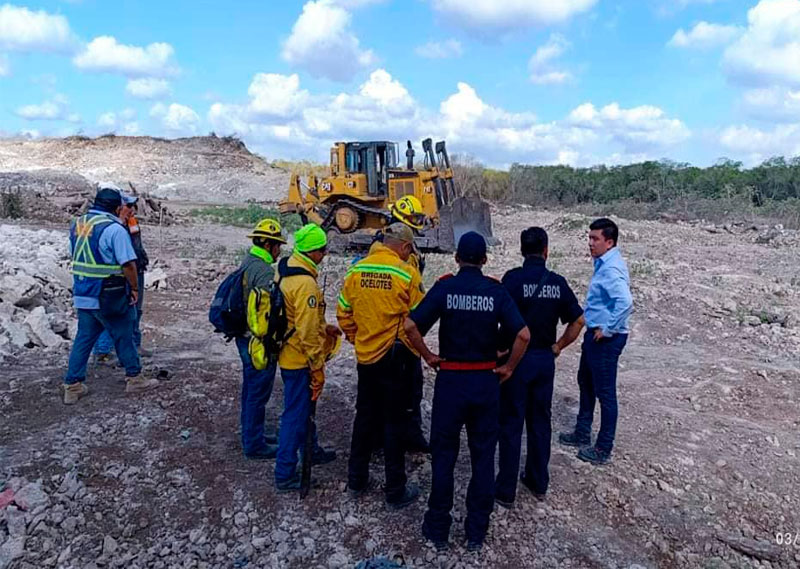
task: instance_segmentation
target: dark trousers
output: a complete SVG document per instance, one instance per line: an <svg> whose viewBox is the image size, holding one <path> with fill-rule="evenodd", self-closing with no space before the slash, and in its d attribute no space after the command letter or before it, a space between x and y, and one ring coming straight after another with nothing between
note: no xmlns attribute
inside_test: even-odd
<svg viewBox="0 0 800 569"><path fill-rule="evenodd" d="M497 376L491 372L467 372L439 371L434 390L431 431L432 465L432 486L424 521L424 533L432 540L447 540L452 520L451 514L454 492L454 470L459 452L461 428L466 427L472 470L466 498L467 512L465 530L468 540L482 542L485 536L494 502L494 460L498 434L499 386Z"/></svg>
<svg viewBox="0 0 800 569"><path fill-rule="evenodd" d="M611 452L614 442L618 412L616 386L618 360L627 342L628 334L620 334L595 342L593 336L593 330L587 330L583 340L580 364L577 378L580 391L580 403L575 432L579 437L588 439L591 435L591 430L596 399L600 401L601 415L601 423L595 446L602 451Z"/></svg>
<svg viewBox="0 0 800 569"><path fill-rule="evenodd" d="M237 337L235 340L242 364L243 372L243 379L241 395L241 410L240 415L242 448L245 454L253 454L266 450L267 446L265 440L265 408L271 396L276 372L277 361L272 361L265 370L258 370L253 367L251 358L248 352L249 338Z"/></svg>
<svg viewBox="0 0 800 569"><path fill-rule="evenodd" d="M117 355L124 368L127 377L136 377L141 373L141 367L139 357L133 341L133 323L135 307L131 307L124 314L111 316L104 314L100 309L78 309L78 330L74 340L69 358L68 369L64 382L68 385L84 381L86 376L87 364L93 347L104 330L108 331L114 343Z"/></svg>
<svg viewBox="0 0 800 569"><path fill-rule="evenodd" d="M411 375L412 383L411 388L410 417L406 439L409 444L413 444L424 440L424 434L422 428L421 403L423 396L423 387L424 379L421 358L415 357L411 353L412 357L408 359L409 372Z"/></svg>
<svg viewBox="0 0 800 569"><path fill-rule="evenodd" d="M348 486L356 491L365 487L369 478L369 465L376 431L383 431L385 473L385 491L387 502L398 501L404 494L407 480L405 470L405 434L408 428L408 409L411 396L410 384L411 378L404 373L407 366L403 363L414 355L404 346L398 343L374 364L357 364L358 384L355 416L348 470Z"/></svg>
<svg viewBox="0 0 800 569"><path fill-rule="evenodd" d="M423 393L424 378L421 358L416 356L401 343L396 344L403 347L402 356L399 360L398 366L403 365L403 377L410 377L410 396L407 400L408 404L407 412L408 416L404 438L406 448L415 448L425 441L425 437L422 427L421 404ZM373 451L383 450L383 428L377 428L373 435Z"/></svg>
<svg viewBox="0 0 800 569"><path fill-rule="evenodd" d="M520 460L523 421L527 428L527 456L525 470L526 482L539 494L546 493L549 481L548 467L551 449L551 409L555 368L555 359L551 350L529 350L519 364L513 376L500 386L499 451L499 469L496 481L496 495L499 499L511 502L515 499Z"/></svg>

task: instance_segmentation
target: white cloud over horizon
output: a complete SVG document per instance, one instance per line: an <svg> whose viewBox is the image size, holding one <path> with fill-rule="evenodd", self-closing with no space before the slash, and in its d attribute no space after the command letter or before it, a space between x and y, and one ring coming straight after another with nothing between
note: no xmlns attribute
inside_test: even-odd
<svg viewBox="0 0 800 569"><path fill-rule="evenodd" d="M168 132L173 135L192 135L197 134L201 121L200 117L191 107L176 103L172 103L168 105L161 103L157 103L151 107L149 114L151 118L157 119L162 127Z"/></svg>
<svg viewBox="0 0 800 569"><path fill-rule="evenodd" d="M352 15L344 6L332 0L312 0L305 4L300 15L294 24L290 35L283 44L281 57L290 64L304 69L315 77L323 77L334 81L343 82L349 81L359 71L375 63L376 58L372 50L362 48L359 40L353 32L351 26ZM354 3L350 2L347 6L362 5L366 2Z"/></svg>
<svg viewBox="0 0 800 569"><path fill-rule="evenodd" d="M800 0L762 0L747 12L748 25L742 36L724 51L723 66L729 78L737 83L749 86L761 87L775 84L800 86Z"/></svg>
<svg viewBox="0 0 800 569"><path fill-rule="evenodd" d="M167 97L172 93L168 80L149 77L129 80L126 85L126 93L135 98L147 100L161 99Z"/></svg>
<svg viewBox="0 0 800 569"><path fill-rule="evenodd" d="M77 46L77 41L71 29L67 20L64 16L51 14L43 10L34 11L24 7L15 6L10 4L3 4L0 8L0 51L69 53Z"/></svg>
<svg viewBox="0 0 800 569"><path fill-rule="evenodd" d="M119 74L129 78L140 78L151 77L162 78L176 76L180 71L174 60L174 48L168 43L152 43L144 47L121 44L113 36L101 36L95 38L80 51L73 59L74 65L79 69L90 72Z"/></svg>
<svg viewBox="0 0 800 569"><path fill-rule="evenodd" d="M687 32L682 29L678 29L669 41L667 45L671 47L693 49L709 49L729 44L737 37L741 34L743 30L737 26L717 24L699 21Z"/></svg>
<svg viewBox="0 0 800 569"><path fill-rule="evenodd" d="M486 103L472 86L464 82L457 83L456 91L444 99L437 109L425 108L418 103L405 86L383 69L376 69L353 93L343 92L332 95L312 94L301 88L297 77L272 74L256 74L249 90L250 102L244 106L215 102L209 110L207 120L218 134L236 134L257 147L278 148L298 156L324 156L330 143L336 140L363 140L377 138L417 141L427 136L447 139L453 152L470 153L492 164L507 164L514 161L533 161L547 163L569 162L574 165L587 165L605 160L620 161L645 157L660 157L660 152L687 140L692 134L680 120L669 117L659 107L643 106L626 109L614 102L599 109L590 103L582 104L561 121L541 122L532 112L512 112ZM270 84L282 85L283 118L279 121L275 114L260 116L252 111L257 96L252 87L263 82L262 76L270 76Z"/></svg>
<svg viewBox="0 0 800 569"><path fill-rule="evenodd" d="M73 123L81 122L80 116L75 113L70 113L68 100L63 94L55 94L50 99L38 104L29 104L18 107L14 112L19 117L29 121L65 121Z"/></svg>

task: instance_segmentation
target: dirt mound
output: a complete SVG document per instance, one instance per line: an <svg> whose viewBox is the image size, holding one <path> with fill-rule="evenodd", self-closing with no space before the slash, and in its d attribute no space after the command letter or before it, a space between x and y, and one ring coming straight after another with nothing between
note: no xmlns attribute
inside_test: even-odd
<svg viewBox="0 0 800 569"><path fill-rule="evenodd" d="M260 157L251 153L241 141L232 137L205 136L170 140L150 137L129 137L108 135L96 138L74 137L34 140L0 139L0 189L16 187L49 195L65 187L73 189L84 184L82 177L90 183L107 180L123 184L130 181L138 190L163 198L215 203L225 203L278 201L288 185L288 175L285 171L271 166Z"/></svg>

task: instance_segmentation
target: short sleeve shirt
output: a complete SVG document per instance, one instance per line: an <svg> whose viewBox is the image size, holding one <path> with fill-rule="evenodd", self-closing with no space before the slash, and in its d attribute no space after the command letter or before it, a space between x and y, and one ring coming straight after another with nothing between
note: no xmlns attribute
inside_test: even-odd
<svg viewBox="0 0 800 569"><path fill-rule="evenodd" d="M564 324L575 322L583 313L580 304L564 277L546 269L544 258L529 257L522 267L513 269L505 274L502 281L514 301L531 333L530 349L548 349L556 342L557 328L559 320Z"/></svg>
<svg viewBox="0 0 800 569"><path fill-rule="evenodd" d="M496 280L483 275L479 269L471 267L463 267L456 276L443 277L431 289L416 309L411 312L410 317L424 336L436 322L440 320L439 337L439 355L446 360L461 362L486 362L497 360L497 350L500 345L500 327L516 334L526 325L507 290Z"/></svg>

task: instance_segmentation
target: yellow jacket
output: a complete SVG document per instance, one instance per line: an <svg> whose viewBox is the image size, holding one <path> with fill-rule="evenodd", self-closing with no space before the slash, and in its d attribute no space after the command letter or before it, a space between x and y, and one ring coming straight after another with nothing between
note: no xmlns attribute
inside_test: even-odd
<svg viewBox="0 0 800 569"><path fill-rule="evenodd" d="M306 256L295 251L289 259L288 266L304 268L314 276L300 275L283 278L280 282L280 287L285 299L288 330L294 330L291 336L282 346L278 363L281 368L292 370L306 368L315 371L324 367L326 355L326 337L325 304L322 292L316 281L318 270L316 264Z"/></svg>
<svg viewBox="0 0 800 569"><path fill-rule="evenodd" d="M424 296L424 290L419 272L412 265L402 260L394 251L377 241L371 247L367 256L355 264L346 275L343 288L338 300L337 319L348 341L354 344L358 362L364 364L375 363L390 349L397 338L411 349L403 328L403 323L409 312L417 306Z"/></svg>

